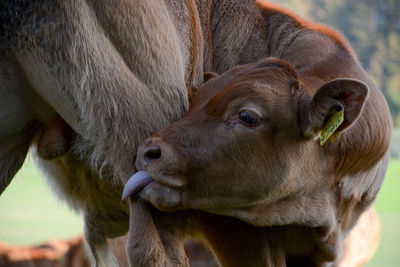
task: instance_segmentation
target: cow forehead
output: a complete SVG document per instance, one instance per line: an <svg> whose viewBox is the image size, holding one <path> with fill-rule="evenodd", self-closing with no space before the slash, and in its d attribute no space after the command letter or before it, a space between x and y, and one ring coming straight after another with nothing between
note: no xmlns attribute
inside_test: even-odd
<svg viewBox="0 0 400 267"><path fill-rule="evenodd" d="M277 78L272 75L266 75L262 77L250 77L250 79L238 79L233 81L221 90L220 92L210 99L207 105L207 111L212 113L224 110L234 102L237 105L241 103L245 104L249 102L265 105L273 104L274 106L278 106L281 104L286 104L290 96L289 91L290 80L286 77L282 77Z"/></svg>
<svg viewBox="0 0 400 267"><path fill-rule="evenodd" d="M274 95L281 96L285 93L278 89L280 89L273 85L264 81L255 81L252 86L255 88L261 89L260 90L260 91L268 93L272 93Z"/></svg>

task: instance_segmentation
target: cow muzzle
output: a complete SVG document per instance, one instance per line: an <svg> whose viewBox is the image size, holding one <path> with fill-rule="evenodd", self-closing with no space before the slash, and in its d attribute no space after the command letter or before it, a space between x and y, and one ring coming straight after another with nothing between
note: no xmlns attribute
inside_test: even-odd
<svg viewBox="0 0 400 267"><path fill-rule="evenodd" d="M140 170L129 179L124 188L122 199L124 200L130 197L134 199L141 198L150 202L155 207L163 211L168 211L175 210L180 206L181 200L181 192L186 184L186 180L183 174L187 170L187 165L183 159L183 156L170 145L164 142L159 138L149 138L144 144L139 147L137 155L136 167Z"/></svg>

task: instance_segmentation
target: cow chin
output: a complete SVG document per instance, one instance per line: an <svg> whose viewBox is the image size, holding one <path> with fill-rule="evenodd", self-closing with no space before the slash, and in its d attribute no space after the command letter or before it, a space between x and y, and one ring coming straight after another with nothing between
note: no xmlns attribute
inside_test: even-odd
<svg viewBox="0 0 400 267"><path fill-rule="evenodd" d="M148 185L140 192L139 196L153 205L157 209L164 212L168 212L177 211L182 209L181 192L176 188L170 187L155 181Z"/></svg>

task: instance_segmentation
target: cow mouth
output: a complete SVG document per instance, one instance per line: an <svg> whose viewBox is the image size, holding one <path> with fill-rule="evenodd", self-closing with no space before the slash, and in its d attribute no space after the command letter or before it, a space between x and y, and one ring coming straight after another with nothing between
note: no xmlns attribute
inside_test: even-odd
<svg viewBox="0 0 400 267"><path fill-rule="evenodd" d="M137 194L154 181L148 174L146 171L141 170L141 171L136 172L131 178L129 178L128 182L125 184L122 196L123 201L127 199L128 197L132 197L136 194Z"/></svg>

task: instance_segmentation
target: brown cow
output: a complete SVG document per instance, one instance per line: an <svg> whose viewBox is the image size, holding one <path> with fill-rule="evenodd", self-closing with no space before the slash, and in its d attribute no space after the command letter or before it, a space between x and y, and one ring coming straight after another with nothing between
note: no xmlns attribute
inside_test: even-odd
<svg viewBox="0 0 400 267"><path fill-rule="evenodd" d="M237 0L133 1L85 0L25 1L4 0L0 6L0 108L0 193L4 190L22 164L30 146L49 161L38 158L39 165L44 171L58 196L67 200L70 206L83 212L85 220L85 239L98 262L107 266L111 265L106 249L106 239L122 235L128 230L128 205L119 200L124 182L136 171L133 165L138 144L150 135L182 117L188 107L188 96L203 83L203 72L211 71L221 73L237 65L256 61L269 56L281 58L292 62L313 91L330 79L348 77L360 79L370 87L374 86L362 69L347 42L332 30L304 21L282 8L252 0ZM58 136L58 115L74 130L71 140L58 147L45 141ZM379 125L367 130L373 137L389 127L390 119L378 121ZM378 90L371 90L373 97L379 103L384 100ZM43 130L42 139L34 138L45 124L49 127ZM369 150L359 151L361 158L368 159ZM381 118L375 113L368 115L372 122ZM61 135L70 132L61 129Z"/></svg>
<svg viewBox="0 0 400 267"><path fill-rule="evenodd" d="M146 214L146 204L141 200L131 200L131 230L128 245L134 266L166 266L187 265L182 249L182 240L186 235L202 236L212 248L222 266L324 266L329 263L337 263L342 251L343 241L357 221L359 217L374 200L381 186L389 159L388 151L390 127L380 128L377 135L370 135L370 115L374 114L381 118L373 124L390 119L385 102L375 98L374 88L369 88L364 82L351 78L341 78L328 81L317 90L312 89L291 63L280 59L269 58L257 63L240 66L206 83L195 96L190 109L184 118L149 139L139 148L136 166L142 170L131 178L125 188L124 197L137 194L161 211L179 211L174 214L161 214L151 209ZM344 112L344 121L335 131L336 142L321 145L319 140L333 112Z"/></svg>

